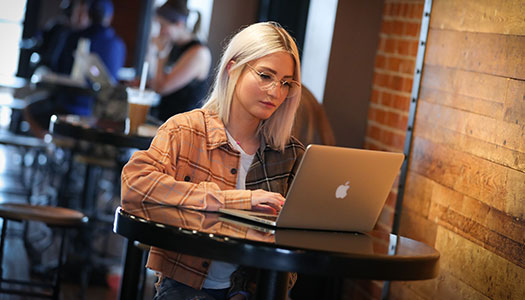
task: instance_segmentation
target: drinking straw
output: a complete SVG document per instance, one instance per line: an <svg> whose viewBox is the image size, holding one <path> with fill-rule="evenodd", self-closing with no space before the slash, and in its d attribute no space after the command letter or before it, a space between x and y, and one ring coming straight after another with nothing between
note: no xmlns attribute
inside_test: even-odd
<svg viewBox="0 0 525 300"><path fill-rule="evenodd" d="M144 63L141 76L140 83L140 95L141 97L145 88L145 86L147 79L147 74L149 65L148 62L144 62Z"/></svg>

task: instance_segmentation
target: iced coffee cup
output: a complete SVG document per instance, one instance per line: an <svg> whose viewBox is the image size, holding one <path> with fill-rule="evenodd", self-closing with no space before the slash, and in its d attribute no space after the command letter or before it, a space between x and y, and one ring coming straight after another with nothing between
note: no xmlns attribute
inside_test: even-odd
<svg viewBox="0 0 525 300"><path fill-rule="evenodd" d="M141 90L136 88L126 87L127 94L128 108L128 115L126 125L126 130L129 135L133 135L137 134L139 126L145 123L149 109L156 99L157 95L154 91L150 90Z"/></svg>

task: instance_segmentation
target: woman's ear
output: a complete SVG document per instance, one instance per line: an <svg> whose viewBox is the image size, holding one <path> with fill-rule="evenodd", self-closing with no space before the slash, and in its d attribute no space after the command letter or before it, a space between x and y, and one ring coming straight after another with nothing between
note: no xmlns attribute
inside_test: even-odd
<svg viewBox="0 0 525 300"><path fill-rule="evenodd" d="M229 76L231 71L232 66L236 63L234 60L230 60L227 65L226 68L226 69L228 73Z"/></svg>

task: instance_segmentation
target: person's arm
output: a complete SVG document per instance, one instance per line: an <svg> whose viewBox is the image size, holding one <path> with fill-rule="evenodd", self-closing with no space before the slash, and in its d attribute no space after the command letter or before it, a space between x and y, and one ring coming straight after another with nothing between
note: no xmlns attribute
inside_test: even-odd
<svg viewBox="0 0 525 300"><path fill-rule="evenodd" d="M216 183L210 182L193 183L175 179L177 162L180 158L178 145L181 138L189 138L176 129L163 126L159 130L150 147L147 151L137 151L123 169L121 177L122 182L121 193L122 204L125 209L138 209L143 202L154 203L177 206L182 206L194 209L215 211L222 207L245 209L251 209L251 191L245 190L226 190L222 191Z"/></svg>
<svg viewBox="0 0 525 300"><path fill-rule="evenodd" d="M153 88L159 93L164 95L167 94L172 93L182 88L195 79L205 79L208 75L211 62L211 55L210 51L206 46L200 45L196 45L191 47L181 55L181 57L177 60L168 74L164 73L164 67L168 57L159 56L157 66L156 74L152 82Z"/></svg>

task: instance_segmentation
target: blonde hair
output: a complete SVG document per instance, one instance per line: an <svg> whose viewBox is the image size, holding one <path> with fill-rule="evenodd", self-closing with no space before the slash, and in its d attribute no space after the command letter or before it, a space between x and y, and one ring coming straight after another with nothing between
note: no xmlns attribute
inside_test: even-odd
<svg viewBox="0 0 525 300"><path fill-rule="evenodd" d="M291 55L295 63L293 79L301 83L299 54L295 42L288 32L275 22L262 22L248 26L237 33L229 42L222 55L217 71L213 88L203 108L216 112L225 124L229 123L230 111L235 88L238 80L247 63L273 53L280 52L285 52ZM292 97L287 98L271 116L261 124L259 130L271 147L283 150L290 137L296 112L301 96L300 92ZM227 68L230 61L236 62L231 66L229 75Z"/></svg>

